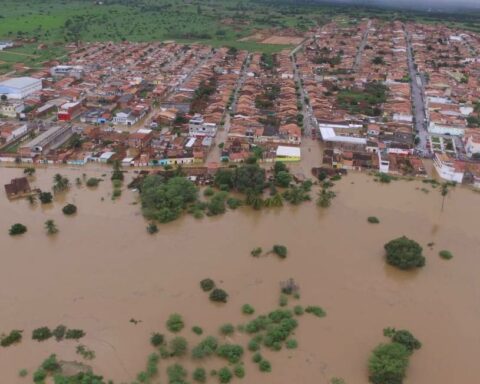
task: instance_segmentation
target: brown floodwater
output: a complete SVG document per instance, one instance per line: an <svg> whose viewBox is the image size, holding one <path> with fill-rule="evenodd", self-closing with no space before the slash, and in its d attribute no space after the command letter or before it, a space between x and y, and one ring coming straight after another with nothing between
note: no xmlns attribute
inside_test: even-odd
<svg viewBox="0 0 480 384"><path fill-rule="evenodd" d="M18 377L18 370L25 368L32 372L51 352L64 360L82 360L75 352L75 342L50 340L40 343L31 340L31 331L36 327L62 324L86 330L87 334L81 343L94 350L97 356L91 363L95 371L116 382L130 382L145 367L147 355L154 351L148 341L153 331L165 332L165 321L172 312L182 313L186 322L184 334L192 343L200 338L189 330L194 325L202 326L206 334L216 333L221 324L229 322L237 324L248 318L240 313L241 304L250 303L261 314L277 307L280 281L292 277L301 287L301 305L321 305L329 313L323 320L305 314L296 333L299 347L296 351L263 352L272 364L272 374L261 373L250 362L250 352L246 358L247 383L327 383L333 376L342 377L350 384L367 384L367 357L377 344L384 341L381 330L388 326L408 329L423 342L423 347L412 356L406 383L474 383L479 381L480 338L476 331L480 318L480 242L478 227L480 195L461 187L454 188L447 197L442 213L440 192L418 181L398 181L383 186L364 174L350 174L334 186L337 195L329 209L318 209L313 202L258 212L246 208L198 221L189 215L162 227L155 236L147 234L135 192L124 190L120 199L111 201L111 181L104 181L95 189L73 187L50 207L32 206L25 200L9 202L0 192L0 333L23 328L25 339L18 345L0 349L1 384L31 382ZM423 245L428 264L418 272L400 272L386 265L383 259L383 243L403 234L415 239ZM229 303L221 306L213 305L199 288L199 280L211 277L230 293ZM280 260L273 256L254 258L250 256L251 249L258 246L268 249L274 244L285 244L289 251L288 259ZM40 169L31 184L44 189L50 188L56 169ZM72 181L86 172L90 176L101 176L101 169L61 169ZM18 237L8 236L8 228L17 221L28 226L28 233ZM53 218L61 231L55 237L46 236L42 223ZM1 168L0 185L21 174L20 169ZM67 201L79 206L75 217L65 217L60 210ZM437 256L440 249L451 250L455 257L448 262ZM237 333L229 339L246 345L249 337ZM367 224L366 217L376 215L382 222L378 225ZM219 369L224 363L213 359L206 367ZM165 362L160 362L160 370L165 371ZM140 321L135 325L129 321L133 318ZM186 366L192 368L191 363L184 359ZM426 245L435 242L432 250Z"/></svg>

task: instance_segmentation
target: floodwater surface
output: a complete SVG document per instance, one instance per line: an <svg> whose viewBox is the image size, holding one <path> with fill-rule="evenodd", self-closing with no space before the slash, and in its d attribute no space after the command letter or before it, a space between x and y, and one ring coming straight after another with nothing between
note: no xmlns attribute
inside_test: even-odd
<svg viewBox="0 0 480 384"><path fill-rule="evenodd" d="M41 343L31 340L32 329L42 326L54 327L60 324L85 330L87 334L80 342L96 352L96 358L89 363L97 373L116 382L131 382L145 367L147 356L154 351L148 342L152 332L166 333L165 321L172 312L184 315L186 326L182 333L192 344L201 338L190 331L192 326L201 326L206 334L218 334L218 326L228 322L239 324L249 319L239 311L242 305L249 302L259 315L278 307L280 281L292 278L300 285L300 304L322 306L328 313L323 320L305 313L294 336L299 344L298 350L261 351L272 362L272 374L260 373L246 352L246 383L285 383L326 384L333 377L343 377L348 384L368 384L367 361L371 350L379 343L388 341L381 335L384 327L408 329L423 343L423 347L413 354L405 383L475 383L480 379L480 337L476 331L480 318L480 242L478 227L480 195L460 187L451 190L441 212L442 200L439 190L418 181L396 181L386 185L374 182L372 177L364 174L351 174L335 184L337 195L329 209L317 208L313 201L297 207L288 206L257 212L246 207L217 217L198 220L188 215L173 223L161 226L158 235L147 234L135 192L125 190L119 200L111 201L112 186L108 179L95 189L74 186L50 206L31 205L25 200L9 202L2 191L0 195L0 333L22 328L25 336L20 344L0 349L1 383L31 383L31 377L20 379L17 372L24 367L32 372L53 352L62 360L82 360L75 352L76 342L49 340ZM398 271L384 264L383 244L402 235L413 238L423 245L427 263L423 269L413 272ZM226 305L213 305L199 287L199 281L208 276L231 295ZM288 259L282 260L272 256L252 258L249 251L258 246L267 250L275 244L288 246ZM47 190L57 170L38 170L31 184ZM87 168L79 170L61 169L73 181L84 173L99 177L104 172ZM25 224L29 231L22 236L10 237L7 229L16 222ZM0 169L0 185L21 174L20 169ZM55 236L47 236L43 227L47 219L54 219L61 231ZM73 217L65 217L60 209L68 202L76 204L79 212ZM437 255L440 249L449 249L455 257L448 262ZM247 345L249 337L237 332L229 340ZM205 367L218 369L226 364L213 358ZM377 216L381 222L378 226L367 223L367 216ZM179 361L191 370L195 366L185 358ZM163 383L166 363L160 362Z"/></svg>

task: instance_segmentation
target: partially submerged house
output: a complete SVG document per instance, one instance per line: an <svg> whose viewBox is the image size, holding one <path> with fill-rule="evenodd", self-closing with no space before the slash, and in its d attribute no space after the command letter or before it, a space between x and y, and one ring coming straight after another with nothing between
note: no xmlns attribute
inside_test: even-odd
<svg viewBox="0 0 480 384"><path fill-rule="evenodd" d="M10 183L5 185L5 191L9 199L15 199L13 198L23 197L31 193L31 189L27 178L25 177L18 178L12 179Z"/></svg>

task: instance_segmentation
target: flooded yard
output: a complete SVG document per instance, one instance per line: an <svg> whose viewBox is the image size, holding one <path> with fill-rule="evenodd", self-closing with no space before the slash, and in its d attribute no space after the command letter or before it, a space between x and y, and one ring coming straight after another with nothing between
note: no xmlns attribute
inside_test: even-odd
<svg viewBox="0 0 480 384"><path fill-rule="evenodd" d="M38 170L31 184L46 190L51 188L53 175L58 172L69 177L73 185L67 194L59 196L50 206L32 205L26 200L10 201L0 192L0 333L23 328L24 336L21 344L0 349L0 368L3 383L24 383L32 380L18 378L18 371L24 367L32 373L47 356L55 352L60 360L82 360L75 352L76 342L49 340L41 343L31 340L31 330L41 326L55 327L60 324L85 330L87 334L80 342L96 352L96 358L90 362L95 371L116 382L131 382L145 366L147 357L154 350L148 341L152 332L166 333L165 322L172 312L183 314L186 324L183 334L192 343L200 339L190 331L192 326L201 326L206 334L218 334L218 326L228 322L238 324L248 320L239 309L244 303L251 304L260 315L278 307L279 281L293 278L300 285L301 304L322 306L328 313L322 320L305 314L295 335L300 347L295 351L262 352L272 362L272 374L261 373L250 361L250 352L246 352L246 383L328 383L332 377L343 377L348 384L368 384L367 361L371 350L384 339L381 331L387 326L408 329L424 344L412 357L406 383L475 383L480 375L477 357L480 353L480 337L475 333L480 317L480 241L478 226L480 195L461 187L453 188L446 198L444 211L439 190L419 181L395 181L387 185L374 182L372 176L352 173L335 184L337 195L329 209L318 208L313 201L299 206L258 211L242 208L220 216L199 220L186 216L170 224L161 225L158 235L148 235L135 192L124 190L119 200L111 200L112 187L109 177L96 188L76 187L73 181L85 172L88 176L101 177L103 170L87 169ZM402 235L415 239L423 246L428 264L418 272L400 272L384 264L383 244ZM212 304L199 286L199 280L210 277L230 294L229 303L220 306ZM274 244L284 244L290 253L284 261L273 256L253 258L249 251L258 246L268 249ZM0 185L22 174L21 169L1 168ZM28 232L22 236L10 237L7 230L16 222L27 225ZM47 219L54 219L60 231L56 236L47 236L43 227ZM78 206L78 213L71 217L63 215L61 209L67 202ZM448 262L437 255L441 249L449 249L455 257ZM237 332L231 340L246 345L250 337ZM379 217L380 225L367 224L367 216ZM207 368L221 368L225 363L212 361ZM184 357L182 361L190 371L194 366ZM165 372L165 363L160 362L160 371Z"/></svg>

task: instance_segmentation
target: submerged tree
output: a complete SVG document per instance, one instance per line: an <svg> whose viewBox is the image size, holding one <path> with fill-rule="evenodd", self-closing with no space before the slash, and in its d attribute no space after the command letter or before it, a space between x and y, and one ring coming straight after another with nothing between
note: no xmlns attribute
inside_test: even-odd
<svg viewBox="0 0 480 384"><path fill-rule="evenodd" d="M54 193L57 193L65 191L70 187L70 182L68 178L63 176L60 174L55 174L54 179L53 189Z"/></svg>
<svg viewBox="0 0 480 384"><path fill-rule="evenodd" d="M331 191L325 187L318 193L317 204L319 207L326 208L330 206L331 204L331 200L336 196L335 192Z"/></svg>
<svg viewBox="0 0 480 384"><path fill-rule="evenodd" d="M59 230L58 229L54 221L54 220L49 219L51 220L47 220L44 225L47 232L47 234L52 235L58 233Z"/></svg>

